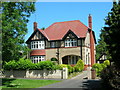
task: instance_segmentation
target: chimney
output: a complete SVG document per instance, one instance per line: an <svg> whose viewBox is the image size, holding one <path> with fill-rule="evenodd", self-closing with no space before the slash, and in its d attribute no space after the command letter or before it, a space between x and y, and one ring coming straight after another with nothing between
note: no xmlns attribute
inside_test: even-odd
<svg viewBox="0 0 120 90"><path fill-rule="evenodd" d="M33 26L34 32L37 28L37 22L35 22L34 21Z"/></svg>
<svg viewBox="0 0 120 90"><path fill-rule="evenodd" d="M89 28L92 29L92 17L90 13L88 18Z"/></svg>
<svg viewBox="0 0 120 90"><path fill-rule="evenodd" d="M88 18L88 22L90 30L90 49L91 61L91 67L95 62L95 56L94 49L95 51L94 43L95 45L94 38L92 28L92 16L89 14Z"/></svg>

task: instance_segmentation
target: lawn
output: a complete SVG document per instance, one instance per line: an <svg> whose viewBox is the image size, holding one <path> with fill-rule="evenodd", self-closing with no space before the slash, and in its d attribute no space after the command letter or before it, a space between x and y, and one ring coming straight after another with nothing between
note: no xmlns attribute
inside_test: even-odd
<svg viewBox="0 0 120 90"><path fill-rule="evenodd" d="M11 79L9 78L6 78L2 79L2 88L35 88L40 87L51 84L56 83L61 81L55 80L40 80L26 79L13 79L15 78Z"/></svg>

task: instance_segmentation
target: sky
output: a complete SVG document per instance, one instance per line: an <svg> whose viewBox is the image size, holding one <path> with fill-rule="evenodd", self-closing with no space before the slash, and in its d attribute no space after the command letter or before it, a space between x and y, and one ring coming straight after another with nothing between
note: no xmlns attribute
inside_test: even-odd
<svg viewBox="0 0 120 90"><path fill-rule="evenodd" d="M36 7L36 11L31 15L29 19L29 23L27 24L28 32L26 36L25 35L25 40L27 40L33 32L34 31L33 28L33 22L37 22L38 24L38 28L42 28L43 27L47 28L48 27L52 24L56 22L70 21L75 20L79 20L87 26L88 26L88 15L91 14L92 16L92 23L93 31L95 32L96 40L98 41L100 33L100 31L105 24L105 20L104 22L105 17L109 14L107 13L110 12L112 7L112 2L36 2L35 7Z"/></svg>

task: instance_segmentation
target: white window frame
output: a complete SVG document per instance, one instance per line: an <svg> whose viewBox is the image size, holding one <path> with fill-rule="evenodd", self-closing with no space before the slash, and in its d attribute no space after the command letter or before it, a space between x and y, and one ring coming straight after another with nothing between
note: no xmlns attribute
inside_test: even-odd
<svg viewBox="0 0 120 90"><path fill-rule="evenodd" d="M45 44L43 40L41 41L32 41L31 44L31 49L44 49L45 48Z"/></svg>
<svg viewBox="0 0 120 90"><path fill-rule="evenodd" d="M32 61L32 63L39 63L41 61L45 61L45 56L32 56L30 57Z"/></svg>
<svg viewBox="0 0 120 90"><path fill-rule="evenodd" d="M77 46L77 40L75 39L66 39L65 42L65 47L70 47Z"/></svg>

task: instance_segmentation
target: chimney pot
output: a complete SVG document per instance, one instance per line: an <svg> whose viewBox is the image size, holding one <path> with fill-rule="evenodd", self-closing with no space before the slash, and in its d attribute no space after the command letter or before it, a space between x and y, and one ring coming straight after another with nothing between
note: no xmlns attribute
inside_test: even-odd
<svg viewBox="0 0 120 90"><path fill-rule="evenodd" d="M34 22L33 24L34 32L37 28L37 22Z"/></svg>
<svg viewBox="0 0 120 90"><path fill-rule="evenodd" d="M90 13L88 18L89 28L92 29L92 17Z"/></svg>

